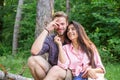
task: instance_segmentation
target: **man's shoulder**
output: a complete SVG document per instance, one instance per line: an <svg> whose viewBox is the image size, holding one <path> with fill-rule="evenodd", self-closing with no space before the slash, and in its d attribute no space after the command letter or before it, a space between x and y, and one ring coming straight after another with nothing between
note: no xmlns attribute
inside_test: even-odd
<svg viewBox="0 0 120 80"><path fill-rule="evenodd" d="M49 42L54 41L55 34L49 34L51 35L47 36L45 42Z"/></svg>
<svg viewBox="0 0 120 80"><path fill-rule="evenodd" d="M53 39L55 36L55 34L49 34L51 35L47 36L47 39Z"/></svg>

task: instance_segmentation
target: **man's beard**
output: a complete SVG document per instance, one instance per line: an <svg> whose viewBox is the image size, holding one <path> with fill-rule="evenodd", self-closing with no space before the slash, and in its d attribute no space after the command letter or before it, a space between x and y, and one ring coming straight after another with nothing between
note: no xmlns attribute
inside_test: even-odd
<svg viewBox="0 0 120 80"><path fill-rule="evenodd" d="M63 36L65 34L63 33L58 33L57 32L58 36Z"/></svg>

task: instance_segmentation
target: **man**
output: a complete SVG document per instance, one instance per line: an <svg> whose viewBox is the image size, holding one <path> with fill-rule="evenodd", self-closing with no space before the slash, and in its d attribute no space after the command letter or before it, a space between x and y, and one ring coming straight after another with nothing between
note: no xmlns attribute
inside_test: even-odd
<svg viewBox="0 0 120 80"><path fill-rule="evenodd" d="M64 80L64 78L66 75L66 71L61 68L58 66L56 66L58 59L58 48L54 41L55 34L56 35L58 35L61 39L62 43L64 44L66 43L66 39L65 38L64 33L66 30L68 23L68 16L63 12L56 12L53 16L53 21L48 24L35 41L32 46L31 51L32 55L33 55L35 56L31 56L28 60L28 65L32 74L32 76L33 76L35 80ZM43 53L48 53L48 61L47 61L42 57L39 55L45 54ZM47 36L49 33L54 31L54 29L56 33L52 35ZM39 56L37 56L38 54Z"/></svg>

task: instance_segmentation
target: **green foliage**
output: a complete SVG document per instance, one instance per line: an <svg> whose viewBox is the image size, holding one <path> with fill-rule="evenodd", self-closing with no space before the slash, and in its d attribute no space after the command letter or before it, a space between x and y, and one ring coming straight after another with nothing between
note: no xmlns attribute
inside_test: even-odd
<svg viewBox="0 0 120 80"><path fill-rule="evenodd" d="M6 42L7 42L8 45L11 45L12 43L13 27L14 25L15 16L16 12L15 12L17 5L16 6L17 2L18 1L9 0L5 0L4 3L3 9L1 13L2 13L3 25L3 29L1 33L1 41ZM9 40L9 41L8 42L8 40Z"/></svg>
<svg viewBox="0 0 120 80"><path fill-rule="evenodd" d="M71 20L75 20L79 22L83 25L91 40L95 43L98 48L104 62L105 61L106 63L110 61L111 62L119 61L120 60L119 55L120 57L119 48L120 42L118 37L120 36L120 32L119 34L120 28L120 9L120 2L119 4L117 0L99 0L101 1L96 0L88 1L83 1L85 0L80 1L76 0L78 1L71 1L71 5L70 18ZM104 48L106 49L104 52Z"/></svg>
<svg viewBox="0 0 120 80"><path fill-rule="evenodd" d="M55 12L58 11L66 11L66 0L55 0L54 3L54 8Z"/></svg>
<svg viewBox="0 0 120 80"><path fill-rule="evenodd" d="M28 77L32 77L28 68L27 63L27 58L22 58L22 56L14 56L14 57L10 55L6 55L8 56L0 56L0 64L2 64L5 68L7 71L7 72L20 75L22 72L23 71L25 72L23 72L22 76ZM0 69L1 69L1 68L0 67ZM26 70L24 70L24 69L25 69Z"/></svg>
<svg viewBox="0 0 120 80"><path fill-rule="evenodd" d="M70 1L70 6L69 19L71 20L75 20L81 23L84 27L91 40L95 43L99 51L101 56L102 56L102 60L106 63L111 62L120 61L120 39L119 40L120 32L119 34L120 30L120 1L118 0L74 0ZM18 51L18 55L21 54L21 56L26 57L28 57L30 54L30 49L32 44L34 40L34 36L36 19L36 5L37 1L35 0L26 0L24 3L23 7L22 5L23 10L22 15L22 19L20 23L21 24L20 26ZM12 45L13 29L17 6L18 4L18 0L5 0L4 4L5 4L3 9L1 13L0 11L0 14L4 14L4 17L2 18L4 22L3 27L3 29L0 36L1 40L0 45L0 49L1 53L0 55L5 55L10 54L12 49ZM66 1L64 0L55 0L55 7L54 5L55 11L66 11Z"/></svg>
<svg viewBox="0 0 120 80"><path fill-rule="evenodd" d="M99 51L101 53L100 56L102 57L102 61L105 63L110 63L111 62L115 63L114 62L118 61L117 57L113 55L114 54L109 51L111 51L110 48L109 48L106 46L100 46Z"/></svg>
<svg viewBox="0 0 120 80"><path fill-rule="evenodd" d="M118 37L113 38L115 37L112 37L112 38L108 40L108 47L110 50L110 51L113 55L113 56L117 57L116 58L118 62L120 59L120 38Z"/></svg>
<svg viewBox="0 0 120 80"><path fill-rule="evenodd" d="M8 44L6 43L1 43L0 41L0 56L5 56L9 54L11 54L11 47L5 46Z"/></svg>
<svg viewBox="0 0 120 80"><path fill-rule="evenodd" d="M35 25L36 21L35 23L36 19L36 1L32 0L34 1L24 2L26 3L22 6L23 10L23 15L21 23L20 31L19 35L20 33L19 42L19 47L18 51L19 53L30 54L30 49L32 44L34 40L34 36L35 34L34 33L35 29Z"/></svg>
<svg viewBox="0 0 120 80"><path fill-rule="evenodd" d="M22 53L27 54L26 57L29 53L30 56L30 49L32 44L34 40L35 22L36 24L35 19L36 21L36 1L34 0L28 0L30 1L25 1L23 6L20 7L23 8L22 15L22 19L20 23L20 28L18 44L18 54L20 53L22 56ZM13 0L9 1L6 0L4 3L6 4L3 9L4 16L3 20L4 20L3 30L1 36L1 40L0 47L1 45L0 49L1 53L0 55L7 55L9 52L11 55L12 45L13 34L14 22L16 14L17 4L18 6L17 0Z"/></svg>

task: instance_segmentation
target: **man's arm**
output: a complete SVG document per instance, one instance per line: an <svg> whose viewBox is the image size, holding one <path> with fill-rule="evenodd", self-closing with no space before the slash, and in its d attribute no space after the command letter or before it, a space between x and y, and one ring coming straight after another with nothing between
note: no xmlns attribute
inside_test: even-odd
<svg viewBox="0 0 120 80"><path fill-rule="evenodd" d="M45 39L49 33L50 32L52 32L53 31L56 26L57 28L57 25L55 21L57 21L55 20L51 22L48 24L48 25L42 32L35 41L32 46L31 51L32 55L37 55L40 51L42 48L43 44L45 40Z"/></svg>
<svg viewBox="0 0 120 80"><path fill-rule="evenodd" d="M47 37L48 33L48 32L45 28L42 32L37 38L33 44L31 50L32 55L37 55L42 48L44 42L46 37Z"/></svg>

